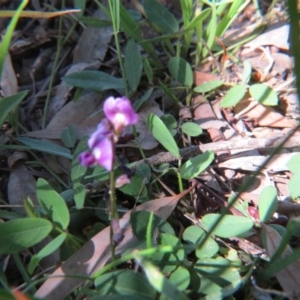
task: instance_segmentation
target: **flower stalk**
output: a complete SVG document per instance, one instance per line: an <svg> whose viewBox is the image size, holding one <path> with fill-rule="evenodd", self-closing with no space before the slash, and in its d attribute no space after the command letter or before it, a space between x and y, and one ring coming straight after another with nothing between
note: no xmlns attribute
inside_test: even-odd
<svg viewBox="0 0 300 300"><path fill-rule="evenodd" d="M125 126L128 126L136 124L138 120L138 116L135 112L129 100L125 97L118 98L110 97L104 101L103 111L106 117L101 121L96 130L91 136L88 141L89 151L82 152L79 156L79 161L83 166L88 167L95 165L99 165L106 169L110 174L109 196L110 198L110 240L112 256L112 259L115 259L115 247L123 238L120 228L115 193L115 184L116 184L114 176L115 146Z"/></svg>

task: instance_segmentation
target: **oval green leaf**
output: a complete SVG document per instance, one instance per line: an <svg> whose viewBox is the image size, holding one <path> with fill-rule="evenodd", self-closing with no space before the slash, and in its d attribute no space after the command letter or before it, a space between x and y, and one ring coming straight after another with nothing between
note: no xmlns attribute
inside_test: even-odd
<svg viewBox="0 0 300 300"><path fill-rule="evenodd" d="M249 91L250 95L258 102L264 105L273 106L277 105L278 103L278 97L276 92L271 88L265 84L261 84L260 83L250 86Z"/></svg>
<svg viewBox="0 0 300 300"><path fill-rule="evenodd" d="M28 271L31 275L32 274L40 261L42 259L48 256L58 249L62 244L65 240L67 236L67 233L62 233L59 235L51 241L42 249L35 255L33 255L28 266Z"/></svg>
<svg viewBox="0 0 300 300"><path fill-rule="evenodd" d="M52 224L48 220L37 218L26 218L20 219L13 220L0 224L0 254L7 254L16 253L26 249L38 243L46 237L48 236L52 229Z"/></svg>
<svg viewBox="0 0 300 300"><path fill-rule="evenodd" d="M55 224L60 226L64 230L66 229L69 223L70 219L69 211L65 202L63 198L55 191L51 187L45 179L39 178L37 182L37 197L40 204L43 208L49 217Z"/></svg>
<svg viewBox="0 0 300 300"><path fill-rule="evenodd" d="M259 217L261 222L265 222L271 219L271 218L276 211L277 209L277 192L274 186L268 186L263 189L263 190L260 195L259 200Z"/></svg>
<svg viewBox="0 0 300 300"><path fill-rule="evenodd" d="M288 184L288 189L289 187L290 194L293 199L299 198L300 196L300 172L299 172L295 174L294 174L290 180Z"/></svg>
<svg viewBox="0 0 300 300"><path fill-rule="evenodd" d="M140 82L143 67L142 58L140 52L137 47L133 39L129 39L127 43L125 48L124 69L126 77L129 87L132 92L136 90Z"/></svg>
<svg viewBox="0 0 300 300"><path fill-rule="evenodd" d="M190 226L184 231L183 235L183 239L187 242L195 245L196 246L201 243L205 236L205 234L204 230L197 226ZM209 258L215 255L219 250L219 245L211 238L209 238L201 248L196 248L196 256L199 258L205 258L203 257Z"/></svg>
<svg viewBox="0 0 300 300"><path fill-rule="evenodd" d="M242 100L246 92L246 88L245 85L241 84L238 84L236 85L228 91L223 99L220 104L221 107L230 107L234 106Z"/></svg>
<svg viewBox="0 0 300 300"><path fill-rule="evenodd" d="M221 86L225 83L224 82L223 80L211 80L213 81L206 82L202 84L197 86L194 88L194 92L201 93L206 93L212 91Z"/></svg>
<svg viewBox="0 0 300 300"><path fill-rule="evenodd" d="M206 152L188 160L188 161L183 164L180 170L181 177L184 179L191 179L197 176L207 168L211 163L214 159L214 152L212 151L206 151Z"/></svg>
<svg viewBox="0 0 300 300"><path fill-rule="evenodd" d="M171 153L175 156L179 158L180 154L179 149L172 135L165 125L160 119L159 117L153 114L149 114L148 118L147 119L148 126L155 139L157 139L162 145L164 147Z"/></svg>
<svg viewBox="0 0 300 300"><path fill-rule="evenodd" d="M172 57L169 61L168 66L170 73L174 79L184 86L188 86L188 87L192 86L193 82L193 73L190 65L187 61L180 57Z"/></svg>
<svg viewBox="0 0 300 300"><path fill-rule="evenodd" d="M98 71L83 71L79 72L76 72L68 75L62 78L65 82L73 86L78 87L84 89L89 89L101 92L102 91L110 89L123 89L124 87L123 79L114 77L106 73Z"/></svg>
<svg viewBox="0 0 300 300"><path fill-rule="evenodd" d="M250 218L238 216L229 215L225 215L219 223L215 230L212 233L220 237L227 238L235 236L239 236L245 233L250 230L253 226L253 222ZM204 216L202 220L202 224L205 230L209 231L218 219L219 219L220 215L218 214L208 214Z"/></svg>
<svg viewBox="0 0 300 300"><path fill-rule="evenodd" d="M178 290L183 291L189 286L190 280L190 274L188 270L185 267L179 266L171 275L169 279L172 284L177 287Z"/></svg>
<svg viewBox="0 0 300 300"><path fill-rule="evenodd" d="M77 132L76 127L74 124L70 124L67 128L63 129L61 135L61 140L65 146L65 147L69 148L73 148L76 142L77 138Z"/></svg>
<svg viewBox="0 0 300 300"><path fill-rule="evenodd" d="M184 133L192 137L194 137L198 136L203 133L201 126L197 124L192 122L187 122L183 124L181 128Z"/></svg>
<svg viewBox="0 0 300 300"><path fill-rule="evenodd" d="M298 173L300 169L300 153L296 154L288 161L287 166L290 172L291 171L293 173Z"/></svg>
<svg viewBox="0 0 300 300"><path fill-rule="evenodd" d="M159 28L162 32L170 34L175 33L179 31L179 25L177 20L174 15L161 4L158 1L154 0L144 0L143 2L143 6L146 14L150 21L152 23Z"/></svg>
<svg viewBox="0 0 300 300"><path fill-rule="evenodd" d="M99 276L95 281L95 286L97 290L97 295L101 295L106 296L110 294L117 295L121 298L124 296L138 296L142 299L154 299L156 292L149 283L147 279L144 274L139 273L132 270L118 270Z"/></svg>

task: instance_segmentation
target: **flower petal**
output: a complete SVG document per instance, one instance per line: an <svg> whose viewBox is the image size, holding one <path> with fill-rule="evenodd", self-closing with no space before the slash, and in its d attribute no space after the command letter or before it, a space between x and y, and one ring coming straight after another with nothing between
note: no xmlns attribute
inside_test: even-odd
<svg viewBox="0 0 300 300"><path fill-rule="evenodd" d="M114 157L113 150L113 143L111 139L111 138L104 137L100 140L99 140L92 150L92 153L95 158L95 159L100 166L104 167L107 171L111 171L113 166Z"/></svg>
<svg viewBox="0 0 300 300"><path fill-rule="evenodd" d="M108 97L104 103L104 105L103 110L107 118L112 124L114 126L115 132L120 133L124 126L132 125L138 122L138 116L135 112L132 106L130 101L125 97L120 98Z"/></svg>
<svg viewBox="0 0 300 300"><path fill-rule="evenodd" d="M86 151L82 153L78 156L78 159L81 165L86 166L84 167L89 167L95 164L96 162L96 161L93 155L92 154L92 153Z"/></svg>

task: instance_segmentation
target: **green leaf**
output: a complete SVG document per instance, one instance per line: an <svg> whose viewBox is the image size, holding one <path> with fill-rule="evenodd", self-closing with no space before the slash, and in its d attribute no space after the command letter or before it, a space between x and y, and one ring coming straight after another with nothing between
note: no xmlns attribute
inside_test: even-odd
<svg viewBox="0 0 300 300"><path fill-rule="evenodd" d="M194 137L198 136L203 133L201 126L193 122L187 122L183 124L181 128L184 133L192 137Z"/></svg>
<svg viewBox="0 0 300 300"><path fill-rule="evenodd" d="M242 100L246 92L246 88L245 85L241 84L237 84L227 92L225 96L222 100L220 104L221 107L229 107L234 106Z"/></svg>
<svg viewBox="0 0 300 300"><path fill-rule="evenodd" d="M86 190L84 185L80 183L76 183L75 185L74 183L73 192L74 200L76 205L76 209L82 209L84 205L86 194Z"/></svg>
<svg viewBox="0 0 300 300"><path fill-rule="evenodd" d="M119 300L123 296L137 296L141 299L154 299L156 292L149 283L147 279L144 274L130 270L118 270L100 276L96 279L94 283L97 290L97 294L106 296L110 294L119 295Z"/></svg>
<svg viewBox="0 0 300 300"><path fill-rule="evenodd" d="M184 86L188 86L188 87L192 86L193 82L193 73L190 65L187 61L180 57L172 57L169 61L168 66L170 73L174 79Z"/></svg>
<svg viewBox="0 0 300 300"><path fill-rule="evenodd" d="M181 266L179 266L171 275L169 279L172 284L178 288L176 289L183 291L189 286L190 280L190 275L189 271L185 268Z"/></svg>
<svg viewBox="0 0 300 300"><path fill-rule="evenodd" d="M259 200L259 217L261 222L265 222L271 219L271 218L276 211L277 209L277 193L276 189L272 186L268 186L263 189L263 190L260 195Z"/></svg>
<svg viewBox="0 0 300 300"><path fill-rule="evenodd" d="M177 121L175 117L173 115L169 114L164 114L166 115L161 116L161 120L166 126L169 130L171 129L175 129L177 126Z"/></svg>
<svg viewBox="0 0 300 300"><path fill-rule="evenodd" d="M252 228L254 223L253 222L250 218L238 216L230 215L225 215L219 223L215 230L212 233L216 235L225 238L242 235L248 231ZM218 214L206 214L202 219L202 224L205 230L209 232L210 229L219 218L221 216Z"/></svg>
<svg viewBox="0 0 300 300"><path fill-rule="evenodd" d="M0 254L7 254L16 253L29 248L38 243L46 237L48 236L52 229L52 224L48 220L37 218L26 218L13 220L0 224Z"/></svg>
<svg viewBox="0 0 300 300"><path fill-rule="evenodd" d="M146 14L150 21L152 23L159 28L162 32L167 33L175 33L179 31L179 25L177 20L172 13L168 10L156 0L144 0L143 2L143 6Z"/></svg>
<svg viewBox="0 0 300 300"><path fill-rule="evenodd" d="M144 269L145 274L148 279L149 283L160 293L164 295L169 299L184 300L188 300L189 298L182 292L178 290L176 286L171 283L159 270L157 267L150 262L145 260L136 253L134 255L136 260L140 266Z"/></svg>
<svg viewBox="0 0 300 300"><path fill-rule="evenodd" d="M212 91L221 86L225 83L224 82L223 80L214 80L207 82L197 86L194 88L194 92L201 93L206 93Z"/></svg>
<svg viewBox="0 0 300 300"><path fill-rule="evenodd" d="M73 184L81 182L81 181L86 173L87 169L86 167L82 166L79 162L78 158L79 154L80 154L88 149L87 142L88 137L84 137L78 144L75 150L72 161L71 175L71 179L73 183Z"/></svg>
<svg viewBox="0 0 300 300"><path fill-rule="evenodd" d="M171 153L175 156L179 158L180 156L179 149L172 135L165 125L160 119L159 117L153 114L149 114L148 118L147 119L148 126L155 139L156 139Z"/></svg>
<svg viewBox="0 0 300 300"><path fill-rule="evenodd" d="M178 250L174 250L174 251L175 252L166 254L162 252L156 252L152 257L152 261L156 264L154 265L158 266L163 273L168 273L173 271L176 267L179 264L183 261L185 256L185 252L182 248ZM159 237L159 244L162 245L166 245L174 247L178 247L182 246L182 245L179 239L175 236L170 234L165 233L161 233Z"/></svg>
<svg viewBox="0 0 300 300"><path fill-rule="evenodd" d="M65 82L73 86L85 89L89 89L101 92L105 90L112 89L124 89L123 79L114 77L106 73L98 71L83 71L79 72L76 72L68 75L62 78Z"/></svg>
<svg viewBox="0 0 300 300"><path fill-rule="evenodd" d="M61 139L66 148L73 148L76 142L77 134L76 127L74 124L70 124L67 128L63 129L61 135Z"/></svg>
<svg viewBox="0 0 300 300"><path fill-rule="evenodd" d="M125 50L125 54L124 65L126 78L128 82L129 87L132 92L136 90L139 84L141 78L143 66L142 59L140 52L137 47L133 39L129 39L126 46Z"/></svg>
<svg viewBox="0 0 300 300"><path fill-rule="evenodd" d="M197 245L201 243L201 241L205 238L205 234L204 230L197 226L189 226L184 232L182 238L188 243L195 245L195 247L197 247ZM196 248L196 254L197 258L205 258L203 257L209 258L213 256L219 251L219 247L217 243L211 238L209 238L201 248Z"/></svg>
<svg viewBox="0 0 300 300"><path fill-rule="evenodd" d="M153 71L148 59L147 58L143 56L142 58L143 62L143 67L148 80L149 84L153 85Z"/></svg>
<svg viewBox="0 0 300 300"><path fill-rule="evenodd" d="M5 122L10 112L12 112L21 102L26 96L28 92L29 91L23 91L19 93L5 98L0 99L0 127L1 129L4 122Z"/></svg>
<svg viewBox="0 0 300 300"><path fill-rule="evenodd" d="M223 299L228 296L234 293L240 286L242 282L240 275L237 269L233 269L230 265L229 261L221 257L217 257L216 259L208 258L203 259L199 259L195 265L195 269L199 273L201 280L201 284L198 292L208 295L204 299L210 300L219 299Z"/></svg>
<svg viewBox="0 0 300 300"><path fill-rule="evenodd" d="M252 73L252 67L249 61L247 60L246 59L243 63L243 68L244 66L242 77L242 81L244 84L248 84L249 80L250 81Z"/></svg>
<svg viewBox="0 0 300 300"><path fill-rule="evenodd" d="M143 178L144 183L147 184L149 183L152 175L151 170L151 169L148 164L144 163L140 163L136 168L135 173L141 178Z"/></svg>
<svg viewBox="0 0 300 300"><path fill-rule="evenodd" d="M293 173L298 173L300 169L300 153L296 154L288 161L287 166L290 172L291 171Z"/></svg>
<svg viewBox="0 0 300 300"><path fill-rule="evenodd" d="M214 152L212 151L206 151L206 152L195 157L190 159L183 164L180 170L181 177L184 179L190 179L194 178L204 171L211 163L214 159Z"/></svg>
<svg viewBox="0 0 300 300"><path fill-rule="evenodd" d="M53 143L49 141L43 140L43 141L35 139L24 137L20 137L16 139L23 144L35 150L55 155L57 155L65 157L71 160L73 156L71 154L70 150L64 147L62 147Z"/></svg>
<svg viewBox="0 0 300 300"><path fill-rule="evenodd" d="M55 191L51 187L45 179L39 178L37 182L37 197L40 204L46 212L49 217L55 224L60 226L64 230L66 229L69 223L70 219L69 211L65 202L63 198Z"/></svg>
<svg viewBox="0 0 300 300"><path fill-rule="evenodd" d="M250 94L254 99L255 100L264 105L273 106L277 105L278 103L278 97L275 91L271 88L265 84L262 84L258 83L251 86L250 85L249 92Z"/></svg>
<svg viewBox="0 0 300 300"><path fill-rule="evenodd" d="M147 227L149 218L151 213L147 211L140 211L136 212L132 212L130 216L130 222L134 234L139 240L144 241L146 240ZM167 233L171 235L175 235L175 233L173 229L169 223L156 215L153 215L152 232L152 236L154 232L157 228L159 233Z"/></svg>
<svg viewBox="0 0 300 300"><path fill-rule="evenodd" d="M207 8L207 9L202 10L200 14L195 17L191 22L186 25L184 29L185 31L189 31L189 30L193 29L199 25L199 24L202 25L201 23L210 15L212 10L211 8Z"/></svg>
<svg viewBox="0 0 300 300"><path fill-rule="evenodd" d="M59 248L65 240L67 236L67 233L62 233L59 235L51 241L42 249L36 254L32 256L28 266L28 271L31 275L32 274L40 261L41 260L51 254Z"/></svg>
<svg viewBox="0 0 300 300"><path fill-rule="evenodd" d="M130 183L125 185L118 189L121 191L126 194L136 198L137 199L141 202L147 201L147 188L146 188L144 179L139 176L136 173L131 179Z"/></svg>
<svg viewBox="0 0 300 300"><path fill-rule="evenodd" d="M149 88L151 89L148 89L142 97L136 101L135 101L133 106L135 111L138 112L140 107L148 100L151 95L153 91L153 88Z"/></svg>
<svg viewBox="0 0 300 300"><path fill-rule="evenodd" d="M288 187L292 198L295 199L300 197L300 172L297 172L297 173L293 175L288 184Z"/></svg>

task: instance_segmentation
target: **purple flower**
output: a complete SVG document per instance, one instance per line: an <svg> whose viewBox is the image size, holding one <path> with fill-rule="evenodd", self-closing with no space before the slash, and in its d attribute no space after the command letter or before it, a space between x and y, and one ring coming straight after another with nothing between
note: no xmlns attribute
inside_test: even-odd
<svg viewBox="0 0 300 300"><path fill-rule="evenodd" d="M103 119L101 123L98 125L97 129L91 136L88 141L88 145L90 149L90 152L84 152L79 155L79 161L83 166L88 167L93 165L98 164L103 167L108 171L112 171L114 157L113 148L113 136L110 124L107 119Z"/></svg>
<svg viewBox="0 0 300 300"><path fill-rule="evenodd" d="M103 109L107 119L103 119L102 122L98 125L97 129L91 136L88 141L89 151L84 152L79 155L79 161L83 166L88 167L97 164L103 167L108 171L111 171L113 167L114 157L114 145L117 141L122 129L126 126L135 124L138 120L138 116L135 112L129 100L125 97L118 98L110 97L105 100Z"/></svg>
<svg viewBox="0 0 300 300"><path fill-rule="evenodd" d="M124 127L130 125L136 124L138 120L138 116L135 112L132 106L130 101L125 97L118 98L110 97L105 100L103 109L106 116L113 126L116 133L117 134L119 135L123 128Z"/></svg>

